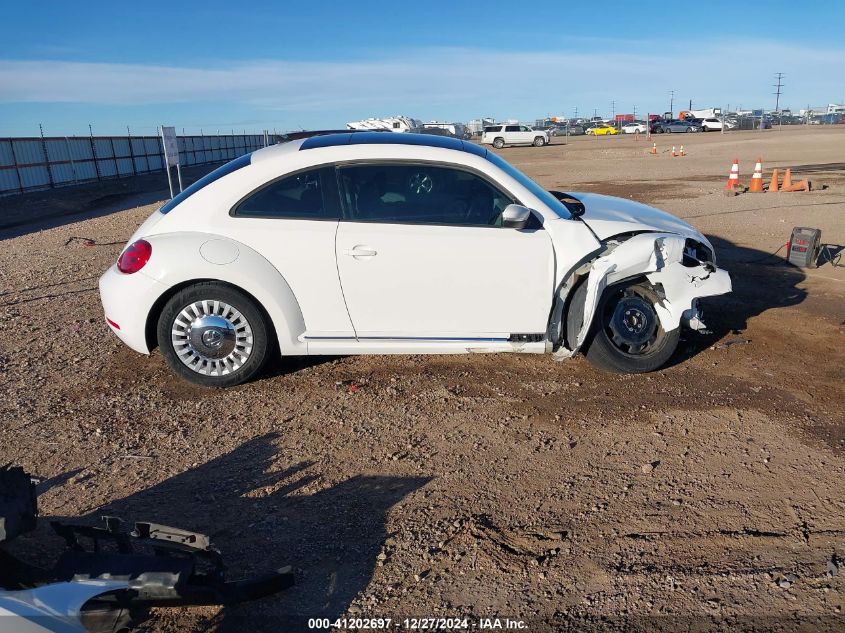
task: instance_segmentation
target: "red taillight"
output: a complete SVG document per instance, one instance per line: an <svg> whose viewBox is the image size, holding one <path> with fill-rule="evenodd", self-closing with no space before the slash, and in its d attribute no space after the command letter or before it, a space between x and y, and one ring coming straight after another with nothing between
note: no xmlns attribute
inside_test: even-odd
<svg viewBox="0 0 845 633"><path fill-rule="evenodd" d="M120 256L117 263L118 268L120 272L128 274L137 272L145 266L151 256L152 248L150 244L142 239L136 241L126 248Z"/></svg>

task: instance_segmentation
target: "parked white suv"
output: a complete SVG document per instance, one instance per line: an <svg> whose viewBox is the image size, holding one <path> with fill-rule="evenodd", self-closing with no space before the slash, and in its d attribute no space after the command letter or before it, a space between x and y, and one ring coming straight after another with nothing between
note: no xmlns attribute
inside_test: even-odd
<svg viewBox="0 0 845 633"><path fill-rule="evenodd" d="M498 149L508 145L533 145L537 147L542 147L550 142L550 137L548 132L543 130L535 130L525 125L511 124L498 124L500 125L486 126L482 137L482 143L492 145Z"/></svg>
<svg viewBox="0 0 845 633"><path fill-rule="evenodd" d="M709 131L718 131L722 130L723 126L722 122L718 118L710 117L711 118L706 118L701 121L702 130L706 132Z"/></svg>

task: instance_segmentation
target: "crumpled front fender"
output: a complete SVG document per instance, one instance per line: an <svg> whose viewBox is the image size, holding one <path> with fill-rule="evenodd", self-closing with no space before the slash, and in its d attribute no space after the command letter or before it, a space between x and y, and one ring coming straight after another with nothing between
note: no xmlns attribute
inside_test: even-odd
<svg viewBox="0 0 845 633"><path fill-rule="evenodd" d="M599 300L607 286L632 278L644 276L654 285L661 284L666 298L655 307L662 327L667 332L680 326L682 319L692 317L694 299L702 297L720 295L731 291L731 281L727 271L704 265L690 267L682 264L686 237L668 233L644 233L632 237L592 262L587 282L583 326L577 337L574 348L570 351L574 354L583 344L595 315Z"/></svg>

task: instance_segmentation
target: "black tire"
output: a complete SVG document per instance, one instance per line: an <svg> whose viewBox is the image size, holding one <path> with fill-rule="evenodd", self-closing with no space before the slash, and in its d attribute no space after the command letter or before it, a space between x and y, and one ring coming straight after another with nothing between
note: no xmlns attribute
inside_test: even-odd
<svg viewBox="0 0 845 633"><path fill-rule="evenodd" d="M599 301L590 331L581 349L591 364L602 370L614 373L644 373L656 370L668 361L677 347L680 336L680 326L668 332L663 330L653 306L660 300L653 287L646 282L624 282L607 288ZM642 347L623 341L614 332L614 327L625 327L626 305L641 315L642 331L636 334L648 339ZM586 282L575 291L586 294ZM576 294L573 298L572 306L579 298Z"/></svg>
<svg viewBox="0 0 845 633"><path fill-rule="evenodd" d="M160 314L157 326L158 342L166 361L173 371L185 380L207 387L222 388L234 386L248 381L256 376L265 365L271 348L271 336L267 318L260 307L247 295L234 287L218 282L201 282L183 289L168 300ZM188 351L191 328L186 329L176 320L182 311L195 304L208 300L211 313L204 315L212 318L225 309L214 305L227 306L233 309L224 320L233 320L232 331L238 338L229 344L234 345L233 354L206 361L200 353ZM181 328L188 333L182 335L186 342L180 346L181 352L195 360L190 368L176 350L177 330ZM211 344L220 345L221 336L215 335ZM235 367L230 369L229 362Z"/></svg>
<svg viewBox="0 0 845 633"><path fill-rule="evenodd" d="M545 144L545 139L539 136L534 138L533 145L536 147L543 147Z"/></svg>
<svg viewBox="0 0 845 633"><path fill-rule="evenodd" d="M500 137L498 137L493 140L493 145L496 149L500 149L504 147L504 140Z"/></svg>

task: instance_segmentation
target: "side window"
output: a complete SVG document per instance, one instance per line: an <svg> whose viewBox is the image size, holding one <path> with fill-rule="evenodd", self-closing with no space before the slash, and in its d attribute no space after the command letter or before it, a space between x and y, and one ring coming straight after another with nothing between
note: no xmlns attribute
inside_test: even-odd
<svg viewBox="0 0 845 633"><path fill-rule="evenodd" d="M508 125L510 126L506 126L505 131L508 132L519 132L520 130L520 126L516 125Z"/></svg>
<svg viewBox="0 0 845 633"><path fill-rule="evenodd" d="M501 226L501 212L513 200L480 176L456 168L425 164L404 164L382 165L365 164L339 167L338 172L347 218L354 221L456 225L465 226Z"/></svg>
<svg viewBox="0 0 845 633"><path fill-rule="evenodd" d="M233 215L242 216L276 218L327 219L337 219L337 213L327 213L321 183L321 169L313 169L295 174L275 181L255 191L237 205L233 211Z"/></svg>
<svg viewBox="0 0 845 633"><path fill-rule="evenodd" d="M520 131L525 132L533 131L530 128L526 126L520 126Z"/></svg>

